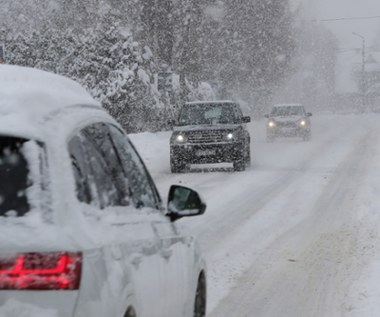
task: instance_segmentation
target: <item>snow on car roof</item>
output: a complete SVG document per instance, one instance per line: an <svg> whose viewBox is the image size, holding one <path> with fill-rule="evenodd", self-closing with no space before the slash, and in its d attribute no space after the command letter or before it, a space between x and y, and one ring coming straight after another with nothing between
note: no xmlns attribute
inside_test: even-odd
<svg viewBox="0 0 380 317"><path fill-rule="evenodd" d="M287 104L277 104L273 106L276 107L282 107L297 106L303 106L302 104L298 103L289 103Z"/></svg>
<svg viewBox="0 0 380 317"><path fill-rule="evenodd" d="M88 92L80 85L74 81L62 76L57 75L40 70L12 65L0 65L0 132L4 133L22 130L21 134L36 135L33 131L38 123L42 122L48 115L70 106L82 104L87 105L91 105L101 108L100 104L94 100Z"/></svg>
<svg viewBox="0 0 380 317"><path fill-rule="evenodd" d="M184 104L189 105L207 104L218 104L231 103L235 104L237 102L230 100L212 100L208 101L197 101L187 102Z"/></svg>
<svg viewBox="0 0 380 317"><path fill-rule="evenodd" d="M75 104L95 104L94 100L88 92L80 85L74 81L62 76L57 75L36 69L10 65L0 65L0 113L20 111L31 111L35 113L37 111L46 112L50 112L59 108Z"/></svg>

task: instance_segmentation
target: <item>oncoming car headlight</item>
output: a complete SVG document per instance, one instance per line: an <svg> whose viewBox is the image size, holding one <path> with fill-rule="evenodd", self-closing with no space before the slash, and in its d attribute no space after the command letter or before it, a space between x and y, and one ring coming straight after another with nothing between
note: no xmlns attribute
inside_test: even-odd
<svg viewBox="0 0 380 317"><path fill-rule="evenodd" d="M185 136L181 134L179 134L175 137L175 141L179 143L181 143L185 142Z"/></svg>
<svg viewBox="0 0 380 317"><path fill-rule="evenodd" d="M301 120L300 123L301 126L306 126L306 124L307 124L305 120Z"/></svg>
<svg viewBox="0 0 380 317"><path fill-rule="evenodd" d="M276 126L274 125L276 125L274 121L269 121L268 124L269 127L272 128Z"/></svg>
<svg viewBox="0 0 380 317"><path fill-rule="evenodd" d="M227 140L231 140L234 139L234 134L230 132L230 134L229 132L226 136Z"/></svg>

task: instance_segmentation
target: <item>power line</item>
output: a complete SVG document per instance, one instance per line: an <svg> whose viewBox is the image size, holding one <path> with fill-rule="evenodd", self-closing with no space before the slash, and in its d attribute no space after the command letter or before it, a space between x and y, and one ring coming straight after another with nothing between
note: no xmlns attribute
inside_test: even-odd
<svg viewBox="0 0 380 317"><path fill-rule="evenodd" d="M319 22L317 21L324 22L329 22L340 21L361 20L365 20L380 19L380 16L367 16L365 17L348 17L336 18L326 19L314 20L312 21Z"/></svg>

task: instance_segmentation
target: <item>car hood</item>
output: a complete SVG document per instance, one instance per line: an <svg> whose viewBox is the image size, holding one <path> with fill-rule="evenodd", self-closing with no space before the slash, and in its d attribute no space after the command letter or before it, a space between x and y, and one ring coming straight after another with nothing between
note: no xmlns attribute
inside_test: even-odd
<svg viewBox="0 0 380 317"><path fill-rule="evenodd" d="M231 130L239 128L242 125L238 124L218 124L216 125L201 125L181 126L177 126L173 128L173 131L176 132L199 131L200 130L227 130L227 129Z"/></svg>

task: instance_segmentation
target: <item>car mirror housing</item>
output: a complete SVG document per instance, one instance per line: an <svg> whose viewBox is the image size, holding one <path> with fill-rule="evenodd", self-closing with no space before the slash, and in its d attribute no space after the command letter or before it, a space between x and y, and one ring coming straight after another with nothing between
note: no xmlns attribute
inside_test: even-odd
<svg viewBox="0 0 380 317"><path fill-rule="evenodd" d="M167 208L169 217L173 222L181 218L185 217L189 217L196 216L204 214L206 209L206 205L197 192L189 188L177 185L172 185L169 191L168 202Z"/></svg>
<svg viewBox="0 0 380 317"><path fill-rule="evenodd" d="M269 118L269 114L265 114L264 117L268 119Z"/></svg>
<svg viewBox="0 0 380 317"><path fill-rule="evenodd" d="M307 117L311 117L312 115L312 113L307 113L307 115L306 113Z"/></svg>

